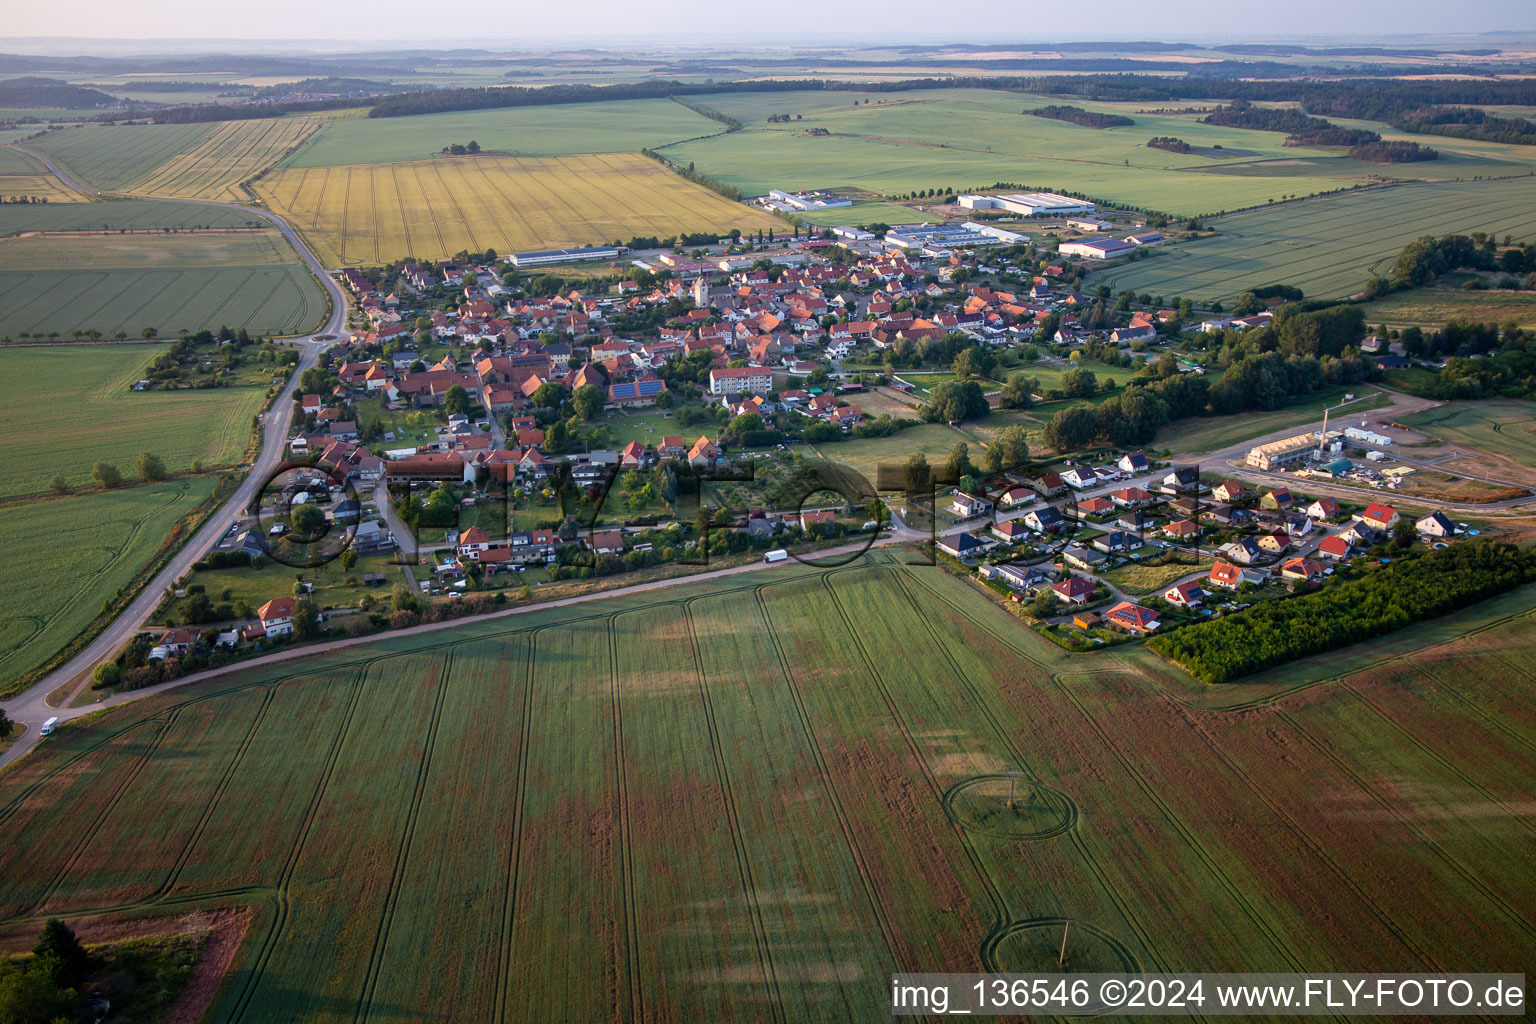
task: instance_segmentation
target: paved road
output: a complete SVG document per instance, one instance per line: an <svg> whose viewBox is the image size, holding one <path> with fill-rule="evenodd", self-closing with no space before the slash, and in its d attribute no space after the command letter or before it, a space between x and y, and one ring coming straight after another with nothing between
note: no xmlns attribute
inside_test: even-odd
<svg viewBox="0 0 1536 1024"><path fill-rule="evenodd" d="M216 511L116 620L70 661L15 698L1 705L11 719L28 727L25 735L0 755L0 768L23 755L38 742L40 725L49 717L72 718L80 711L51 708L46 699L51 692L75 680L82 686L93 666L111 655L138 631L170 588L234 523L274 469L282 462L293 415L293 396L303 371L315 365L325 344L304 338L298 342L302 354L294 373L269 412L261 413L262 447L250 473L227 503ZM320 333L338 336L345 331L347 307L345 294L289 225L274 214L233 203L181 199L164 200L235 209L255 215L279 228L329 293L333 309ZM68 186L87 193L95 192L73 181L45 155L14 146L41 161Z"/></svg>

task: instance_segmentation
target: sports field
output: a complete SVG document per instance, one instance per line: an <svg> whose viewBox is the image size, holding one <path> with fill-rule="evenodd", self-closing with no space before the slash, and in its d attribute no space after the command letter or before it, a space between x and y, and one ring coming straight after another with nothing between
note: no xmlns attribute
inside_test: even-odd
<svg viewBox="0 0 1536 1024"><path fill-rule="evenodd" d="M553 157L507 157L486 155L395 163L291 169L270 173L255 186L267 204L305 234L327 266L376 264L406 257L446 259L461 251L481 252L490 247L500 253L609 243L641 235L784 228L783 222L690 183L653 160L629 152Z"/></svg>
<svg viewBox="0 0 1536 1024"><path fill-rule="evenodd" d="M655 595L402 637L164 694L62 732L0 780L0 911L7 923L104 908L133 913L250 905L258 915L210 1020L474 1020L837 1021L886 1019L892 971L1053 970L1068 919L1067 971L1438 969L1531 966L1531 819L1533 594L1518 592L1450 620L1472 634L1445 644L1442 624L1368 647L1360 672L1309 663L1286 682L1200 689L1144 652L1072 658L1028 631L964 581L880 557L843 569L778 568ZM1008 772L1019 772L1016 810L1007 808Z"/></svg>
<svg viewBox="0 0 1536 1024"><path fill-rule="evenodd" d="M285 161L284 168L335 166L380 162L415 161L433 156L454 143L478 142L483 150L518 156L555 156L586 153L631 152L723 131L726 127L667 99L659 99L443 113L394 118L331 119L306 146Z"/></svg>
<svg viewBox="0 0 1536 1024"><path fill-rule="evenodd" d="M1114 288L1190 297L1198 301L1230 299L1244 290L1276 283L1298 286L1311 298L1335 298L1357 293L1372 275L1385 275L1403 246L1419 236L1486 231L1520 241L1536 237L1536 178L1526 177L1500 181L1415 183L1306 200L1217 218L1206 225L1218 231L1216 236L1160 249L1153 258L1117 266L1088 276L1087 287L1107 284Z"/></svg>
<svg viewBox="0 0 1536 1024"><path fill-rule="evenodd" d="M230 233L186 234L81 233L0 237L0 336L15 338L95 330L110 338L122 331L132 338L151 326L164 335L226 325L260 335L292 335L312 329L326 313L326 299L320 285L276 229ZM90 211L117 205L104 203L87 206ZM50 214L32 221L46 228ZM66 214L65 218L77 224L82 218Z"/></svg>
<svg viewBox="0 0 1536 1024"><path fill-rule="evenodd" d="M1407 426L1451 443L1471 446L1536 469L1536 408L1533 403L1514 400L1489 399L1477 401L1457 401L1404 417L1402 421Z"/></svg>
<svg viewBox="0 0 1536 1024"><path fill-rule="evenodd" d="M241 458L250 435L251 419L264 403L265 393L261 388L227 388L165 392L133 392L130 388L164 346L139 344L0 348L0 363L9 386L7 401L0 406L0 445L8 454L8 470L0 484L0 497L46 491L55 473L74 486L89 485L92 467L98 459L116 465L125 477L133 477L136 454L146 449L160 455L171 472L186 470L195 459L209 468L231 464Z"/></svg>
<svg viewBox="0 0 1536 1024"><path fill-rule="evenodd" d="M211 495L215 481L211 476L171 481L103 494L90 494L0 507L0 542L8 553L0 577L8 597L0 614L0 690L47 660L89 625L117 590L126 587L166 541L174 523Z"/></svg>

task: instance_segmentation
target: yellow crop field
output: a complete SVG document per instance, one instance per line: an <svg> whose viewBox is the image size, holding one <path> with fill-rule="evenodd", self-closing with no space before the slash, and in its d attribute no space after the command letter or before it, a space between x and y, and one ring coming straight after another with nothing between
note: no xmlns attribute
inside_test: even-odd
<svg viewBox="0 0 1536 1024"><path fill-rule="evenodd" d="M687 181L639 154L610 153L536 158L485 155L406 162L282 169L266 175L254 185L263 200L301 231L329 266L377 264L408 257L443 259L462 251L495 250L499 253L602 244L635 236L784 228L782 222Z"/></svg>
<svg viewBox="0 0 1536 1024"><path fill-rule="evenodd" d="M226 122L187 151L176 154L124 188L125 192L168 197L242 201L249 198L238 185L280 161L308 140L323 122L321 118L282 118Z"/></svg>
<svg viewBox="0 0 1536 1024"><path fill-rule="evenodd" d="M7 202L24 201L24 197L30 197L34 200L45 199L49 203L67 203L88 201L88 197L67 188L55 176L45 174L0 174L0 196Z"/></svg>

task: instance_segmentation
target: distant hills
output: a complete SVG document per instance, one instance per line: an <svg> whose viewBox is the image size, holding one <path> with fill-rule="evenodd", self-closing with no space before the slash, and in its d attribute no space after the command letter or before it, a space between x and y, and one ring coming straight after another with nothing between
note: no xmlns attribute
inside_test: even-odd
<svg viewBox="0 0 1536 1024"><path fill-rule="evenodd" d="M20 77L0 82L0 108L54 108L87 109L118 102L116 98L100 90L43 77Z"/></svg>

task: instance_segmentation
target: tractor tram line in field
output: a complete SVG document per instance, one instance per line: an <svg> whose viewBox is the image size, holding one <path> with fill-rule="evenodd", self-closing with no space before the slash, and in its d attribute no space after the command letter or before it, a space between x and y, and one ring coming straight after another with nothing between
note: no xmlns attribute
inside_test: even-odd
<svg viewBox="0 0 1536 1024"><path fill-rule="evenodd" d="M828 599L836 610L844 631L850 639L904 741L913 761L931 790L936 803L942 807L944 787L940 785L912 732L909 724L894 700L882 675L876 667L862 637L855 628L827 575L823 575L819 582ZM944 818L950 825L966 857L992 906L993 918L989 933L999 932L1007 924L1007 905L995 880L987 869L972 841L963 828L946 814Z"/></svg>
<svg viewBox="0 0 1536 1024"><path fill-rule="evenodd" d="M1445 849L1407 816L1396 803L1385 796L1374 786L1365 780L1358 770L1348 764L1328 745L1317 739L1288 713L1277 709L1277 714L1302 740L1335 766L1338 771L1352 781L1403 828L1435 855L1442 862L1529 937L1536 938L1536 927L1462 863L1460 859Z"/></svg>
<svg viewBox="0 0 1536 1024"><path fill-rule="evenodd" d="M609 693L615 757L614 778L616 788L618 815L618 856L623 902L625 954L623 970L627 1005L618 1007L624 1019L641 1020L644 1014L644 992L637 970L640 957L637 902L635 894L635 875L632 856L633 846L627 778L627 763L624 746L615 621L620 613L615 612L598 618L605 639L609 671Z"/></svg>
<svg viewBox="0 0 1536 1024"><path fill-rule="evenodd" d="M354 1021L365 1022L371 1018L384 954L399 904L404 877L408 867L424 794L432 767L438 733L451 679L454 660L457 651L457 647L448 650L436 664L437 688L407 813L388 880L383 907L354 1016Z"/></svg>
<svg viewBox="0 0 1536 1024"><path fill-rule="evenodd" d="M877 890L867 856L860 846L850 818L836 784L796 677L790 667L780 634L773 626L772 616L768 609L765 594L773 585L764 583L753 588L753 596L768 639L773 649L781 678L791 697L804 738L843 834L844 842L854 863L872 915L877 922L892 969L899 969L903 961L898 954L893 929Z"/></svg>
<svg viewBox="0 0 1536 1024"><path fill-rule="evenodd" d="M243 1020L262 981L292 911L289 888L326 797L343 749L350 734L356 711L374 665L386 659L379 657L362 662L355 667L350 691L345 699L345 710L329 748L312 795L299 821L295 839L273 888L275 907L274 918L250 960L250 967L226 1019L229 1024ZM284 678L290 679L304 674L296 672Z"/></svg>
<svg viewBox="0 0 1536 1024"><path fill-rule="evenodd" d="M1427 969L1442 970L1443 966L1418 943L1414 941L1381 903L1370 895L1328 851L1325 845L1286 812L1283 807L1232 758L1226 754L1212 735L1198 722L1189 709L1181 709L1181 715L1210 751L1278 820L1286 823L1289 832L1331 870L1332 874L1367 908L1385 930L1408 950Z"/></svg>
<svg viewBox="0 0 1536 1024"><path fill-rule="evenodd" d="M693 665L705 715L712 759L725 811L741 884L751 918L759 965L763 974L773 1020L785 1021L783 999L759 896L759 887L753 871L738 810L738 805L726 761L706 673L702 663L702 650L694 618L692 605L701 598L680 600L677 605L686 625Z"/></svg>
<svg viewBox="0 0 1536 1024"><path fill-rule="evenodd" d="M540 628L524 631L526 639L522 681L522 709L519 726L519 740L512 833L508 846L505 873L506 883L501 916L494 1008L496 1021L508 1020L508 991L514 969L515 957L513 938L521 878L523 835L526 810L535 680L534 673Z"/></svg>

